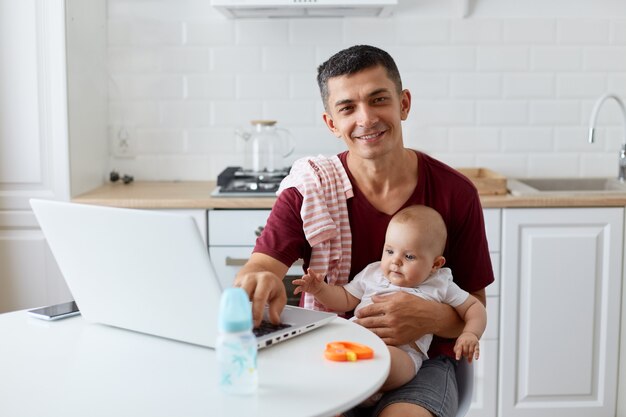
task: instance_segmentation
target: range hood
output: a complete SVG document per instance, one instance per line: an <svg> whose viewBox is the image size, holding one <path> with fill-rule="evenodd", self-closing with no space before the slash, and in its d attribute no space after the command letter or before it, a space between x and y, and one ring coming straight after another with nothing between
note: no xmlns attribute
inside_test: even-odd
<svg viewBox="0 0 626 417"><path fill-rule="evenodd" d="M393 7L397 4L397 0L211 0L211 4L228 18L283 18L306 17L384 17L390 15Z"/></svg>

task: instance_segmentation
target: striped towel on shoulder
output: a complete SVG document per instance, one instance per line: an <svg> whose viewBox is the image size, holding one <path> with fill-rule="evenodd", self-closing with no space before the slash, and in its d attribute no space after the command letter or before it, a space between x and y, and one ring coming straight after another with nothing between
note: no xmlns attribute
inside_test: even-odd
<svg viewBox="0 0 626 417"><path fill-rule="evenodd" d="M347 207L347 199L353 196L352 185L344 168L338 156L327 157L320 155L316 157L307 157L297 160L293 165L288 176L283 180L276 194L280 194L284 189L296 187L303 197L301 212L304 234L312 249L311 258L309 267L316 272L325 276L328 283L332 285L343 285L347 283L351 264L351 244L352 240ZM317 302L311 294L305 293L304 300L304 307L317 310L326 310L323 305Z"/></svg>

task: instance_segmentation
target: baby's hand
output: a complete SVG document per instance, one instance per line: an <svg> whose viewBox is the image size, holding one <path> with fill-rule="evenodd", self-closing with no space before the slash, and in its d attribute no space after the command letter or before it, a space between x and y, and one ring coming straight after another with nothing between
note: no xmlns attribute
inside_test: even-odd
<svg viewBox="0 0 626 417"><path fill-rule="evenodd" d="M306 292L314 295L318 293L321 289L324 283L322 275L316 273L309 268L306 273L302 278L293 280L292 283L297 286L294 290L294 294L298 294L302 292Z"/></svg>
<svg viewBox="0 0 626 417"><path fill-rule="evenodd" d="M474 334L470 332L463 332L456 341L454 348L455 355L457 360L461 359L461 357L466 357L469 363L471 363L473 359L479 359L479 344L478 337Z"/></svg>

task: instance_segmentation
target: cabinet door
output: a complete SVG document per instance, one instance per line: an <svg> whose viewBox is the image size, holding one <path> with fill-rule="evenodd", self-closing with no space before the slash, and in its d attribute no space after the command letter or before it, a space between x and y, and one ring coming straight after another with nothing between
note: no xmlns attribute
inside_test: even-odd
<svg viewBox="0 0 626 417"><path fill-rule="evenodd" d="M480 359L474 362L474 387L470 409L469 409L465 417L496 417L497 379L498 340L484 339L480 341ZM491 317L488 312L489 321Z"/></svg>
<svg viewBox="0 0 626 417"><path fill-rule="evenodd" d="M67 126L67 97L66 92L64 2L24 0L15 2L0 2L0 54L2 65L0 72L0 313L13 310L65 301L71 298L27 201L32 197L65 200L69 199L69 184Z"/></svg>
<svg viewBox="0 0 626 417"><path fill-rule="evenodd" d="M262 210L253 209L249 210L210 210L208 213L208 240L210 246L254 246L257 238L265 226L270 210Z"/></svg>
<svg viewBox="0 0 626 417"><path fill-rule="evenodd" d="M564 415L571 417L614 417L616 408L616 394L623 226L623 208L576 208L572 209L504 209L503 216L501 306L499 415L509 417L550 417Z"/></svg>
<svg viewBox="0 0 626 417"><path fill-rule="evenodd" d="M481 346L480 360L474 362L474 389L470 408L467 413L466 417L496 417L498 353L499 311L500 299L499 295L500 277L501 222L501 210L490 208L483 210L485 222L485 226L491 259L494 272L495 282L486 288L487 301L487 328L480 342Z"/></svg>

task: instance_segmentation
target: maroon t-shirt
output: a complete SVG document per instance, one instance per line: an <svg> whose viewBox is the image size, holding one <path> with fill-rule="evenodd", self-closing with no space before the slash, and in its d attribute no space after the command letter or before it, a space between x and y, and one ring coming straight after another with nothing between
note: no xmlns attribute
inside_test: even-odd
<svg viewBox="0 0 626 417"><path fill-rule="evenodd" d="M447 227L448 237L444 253L446 264L452 271L455 283L468 292L481 290L494 281L484 225L482 209L476 188L469 180L450 167L425 154L416 151L418 159L417 186L402 208L416 204L432 207L440 213ZM303 196L294 188L289 188L281 193L274 205L262 234L257 240L254 251L266 254L288 265L302 257L306 270L312 250L304 235L300 211ZM347 201L352 237L352 248L350 280L368 264L381 260L387 226L393 216L381 212L374 208L358 188L347 166L347 151L338 155L353 185L354 197ZM454 340L439 338L435 336L428 353L430 358L443 354L454 357L453 350Z"/></svg>

